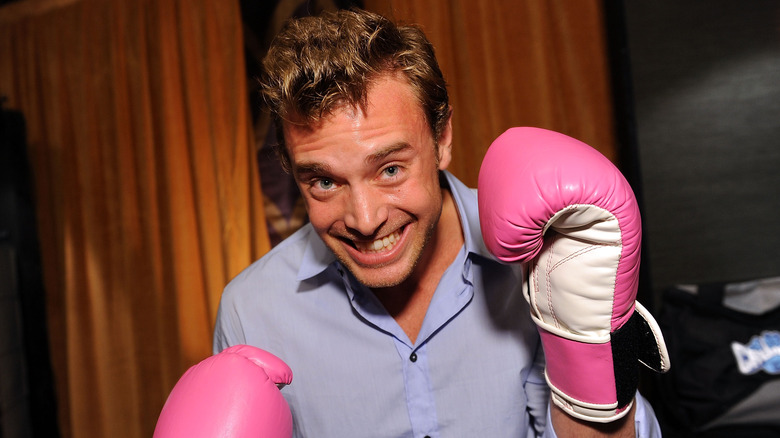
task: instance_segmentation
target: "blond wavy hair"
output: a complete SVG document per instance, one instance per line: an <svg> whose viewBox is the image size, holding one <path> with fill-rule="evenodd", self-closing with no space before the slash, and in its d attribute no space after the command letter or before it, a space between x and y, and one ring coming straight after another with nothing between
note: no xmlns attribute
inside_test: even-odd
<svg viewBox="0 0 780 438"><path fill-rule="evenodd" d="M293 118L306 124L315 123L343 105L350 105L356 108L365 104L368 87L378 76L389 73L400 73L407 79L420 103L434 137L438 141L449 118L450 110L446 84L436 59L433 46L418 27L410 25L398 25L380 15L361 10L353 9L326 13L320 16L290 19L275 38L263 62L263 73L259 80L263 101L270 112L278 134L275 149L285 170L290 170L290 158L284 143L282 123Z"/></svg>

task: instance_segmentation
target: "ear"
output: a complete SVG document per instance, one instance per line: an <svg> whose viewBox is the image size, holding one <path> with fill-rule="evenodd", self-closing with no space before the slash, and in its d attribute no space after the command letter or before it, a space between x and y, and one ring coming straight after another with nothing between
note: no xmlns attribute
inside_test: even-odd
<svg viewBox="0 0 780 438"><path fill-rule="evenodd" d="M438 152L439 156L438 159L439 163L438 168L440 170L445 170L449 165L451 161L452 155L452 108L450 105L447 121L438 140Z"/></svg>

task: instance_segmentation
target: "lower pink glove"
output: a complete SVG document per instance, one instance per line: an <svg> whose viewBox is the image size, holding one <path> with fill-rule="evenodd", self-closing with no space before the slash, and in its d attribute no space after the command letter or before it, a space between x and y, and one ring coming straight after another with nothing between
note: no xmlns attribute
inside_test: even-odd
<svg viewBox="0 0 780 438"><path fill-rule="evenodd" d="M190 368L181 378L171 392L160 414L154 434L154 438L205 438L228 437L234 438L253 437L288 438L292 436L292 418L290 410L279 389L292 381L292 373L289 367L279 358L258 348L246 345L236 345L204 360Z"/></svg>

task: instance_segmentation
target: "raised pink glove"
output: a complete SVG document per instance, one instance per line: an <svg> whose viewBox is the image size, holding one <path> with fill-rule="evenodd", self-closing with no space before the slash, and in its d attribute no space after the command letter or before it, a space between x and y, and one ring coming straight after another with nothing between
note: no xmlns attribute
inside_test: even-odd
<svg viewBox="0 0 780 438"><path fill-rule="evenodd" d="M501 261L525 263L524 292L531 308L531 315L539 330L547 362L545 374L552 393L553 402L574 417L597 422L609 422L622 417L631 406L638 386L640 363L660 373L669 369L669 359L661 332L652 316L636 300L640 259L641 225L639 210L632 189L617 168L599 152L584 143L559 133L537 128L513 128L498 137L487 152L480 171L478 185L479 212L483 237L488 249Z"/></svg>
<svg viewBox="0 0 780 438"><path fill-rule="evenodd" d="M292 381L292 373L289 367L279 358L258 348L246 345L235 345L193 366L183 375L171 392L160 414L154 433L154 438L215 438L219 437L244 438L252 437L289 438L292 434L292 418L290 410L279 389Z"/></svg>

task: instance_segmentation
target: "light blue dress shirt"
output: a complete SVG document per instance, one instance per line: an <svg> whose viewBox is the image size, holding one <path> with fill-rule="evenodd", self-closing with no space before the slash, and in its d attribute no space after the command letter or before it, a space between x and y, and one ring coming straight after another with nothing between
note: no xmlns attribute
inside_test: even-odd
<svg viewBox="0 0 780 438"><path fill-rule="evenodd" d="M234 344L251 344L277 355L293 369L293 383L281 390L293 413L294 437L498 437L555 436L547 427L549 392L543 377L544 360L537 333L521 290L520 266L500 264L488 254L481 237L475 192L445 171L446 180L457 205L466 243L439 282L415 344L410 340L369 289L358 283L323 243L309 224L303 227L233 279L223 292L214 335L214 353ZM658 426L653 415L639 396L636 422L642 437Z"/></svg>

